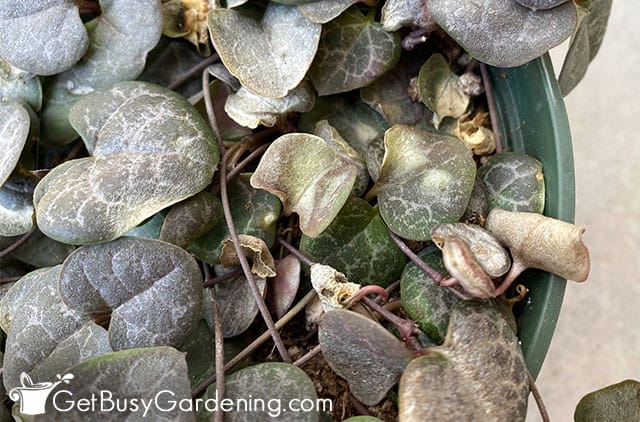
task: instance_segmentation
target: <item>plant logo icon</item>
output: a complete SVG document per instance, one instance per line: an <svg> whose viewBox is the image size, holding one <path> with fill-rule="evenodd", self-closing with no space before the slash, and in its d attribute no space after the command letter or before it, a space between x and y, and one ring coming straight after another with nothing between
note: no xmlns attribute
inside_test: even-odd
<svg viewBox="0 0 640 422"><path fill-rule="evenodd" d="M62 376L57 375L58 380L55 382L46 382L34 384L28 373L22 372L20 376L21 387L16 387L10 390L9 396L12 400L20 403L20 413L27 415L40 415L45 413L45 406L47 399L51 393L59 384L64 383L68 384L75 376L69 373Z"/></svg>

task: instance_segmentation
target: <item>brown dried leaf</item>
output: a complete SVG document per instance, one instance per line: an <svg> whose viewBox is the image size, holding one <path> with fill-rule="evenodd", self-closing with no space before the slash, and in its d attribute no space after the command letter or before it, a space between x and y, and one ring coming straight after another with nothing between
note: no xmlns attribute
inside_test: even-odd
<svg viewBox="0 0 640 422"><path fill-rule="evenodd" d="M243 253L252 261L252 266L251 271L261 278L274 277L276 274L275 263L267 245L262 239L248 235L238 234ZM237 266L240 262L235 250L232 240L229 238L224 240L220 260L221 264L226 267Z"/></svg>
<svg viewBox="0 0 640 422"><path fill-rule="evenodd" d="M485 227L504 245L510 249L515 264L527 268L534 268L544 270L558 275L564 278L580 282L585 281L588 277L590 266L589 252L582 241L582 235L586 229L569 223L535 213L505 211L501 209L493 209L489 214L486 220Z"/></svg>

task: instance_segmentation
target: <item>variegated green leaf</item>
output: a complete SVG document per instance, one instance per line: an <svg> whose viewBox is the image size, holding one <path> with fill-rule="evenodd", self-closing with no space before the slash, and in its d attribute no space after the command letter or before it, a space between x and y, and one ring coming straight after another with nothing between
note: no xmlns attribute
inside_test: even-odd
<svg viewBox="0 0 640 422"><path fill-rule="evenodd" d="M475 163L469 150L456 138L428 133L408 126L395 125L385 133L385 153L379 177L376 183L380 214L391 230L403 237L414 240L430 240L430 230L437 224L457 221L464 213L470 197L476 172Z"/></svg>
<svg viewBox="0 0 640 422"><path fill-rule="evenodd" d="M518 211L543 213L545 200L545 189L544 176L542 170L542 163L536 159L523 153L505 152L493 156L483 165L478 169L478 179L484 184L490 208L499 208L511 211Z"/></svg>
<svg viewBox="0 0 640 422"><path fill-rule="evenodd" d="M7 62L0 58L0 98L6 101L12 101L20 103L23 105L28 105L36 112L41 110L43 96L40 78L36 77L29 77L32 75L26 75L12 66Z"/></svg>
<svg viewBox="0 0 640 422"><path fill-rule="evenodd" d="M30 372L56 350L59 344L71 336L90 320L89 316L69 308L58 294L57 283L61 270L61 265L50 268L37 270L24 276L9 290L0 303L0 321L7 337L3 367L3 379L5 387L9 390L20 385L20 373Z"/></svg>
<svg viewBox="0 0 640 422"><path fill-rule="evenodd" d="M309 73L311 79L320 95L328 95L348 91L366 86L391 69L398 61L400 54L400 39L398 34L385 32L372 18L366 16L356 8L351 8L334 20L326 24L323 29L317 54Z"/></svg>
<svg viewBox="0 0 640 422"><path fill-rule="evenodd" d="M439 121L446 117L458 118L466 111L470 101L470 97L463 91L459 81L459 77L453 73L444 57L441 54L437 53L429 57L420 70L418 77L418 93L421 100L431 110L435 113L434 120L437 129Z"/></svg>
<svg viewBox="0 0 640 422"><path fill-rule="evenodd" d="M399 250L390 237L386 226L380 216L377 209L372 207L364 200L357 198L350 198L333 221L324 232L315 238L303 236L300 245L300 250L313 261L329 265L344 273L350 281L362 284L374 284L386 286L397 279L401 273L406 261L405 255Z"/></svg>
<svg viewBox="0 0 640 422"><path fill-rule="evenodd" d="M427 6L428 0L386 0L382 9L381 23L384 30L389 31L395 31L403 27L425 27L431 23L431 19L429 15Z"/></svg>
<svg viewBox="0 0 640 422"><path fill-rule="evenodd" d="M440 344L444 341L452 308L459 300L457 296L446 288L436 285L432 278L427 275L416 264L409 262L405 267L401 277L400 287L402 307L407 313L430 338ZM446 273L440 252L432 245L420 252L418 256L430 266L441 273Z"/></svg>
<svg viewBox="0 0 640 422"><path fill-rule="evenodd" d="M305 17L313 22L324 24L336 18L351 6L361 1L366 3L371 6L375 6L376 0L322 0L318 1L312 1L299 5L299 9Z"/></svg>

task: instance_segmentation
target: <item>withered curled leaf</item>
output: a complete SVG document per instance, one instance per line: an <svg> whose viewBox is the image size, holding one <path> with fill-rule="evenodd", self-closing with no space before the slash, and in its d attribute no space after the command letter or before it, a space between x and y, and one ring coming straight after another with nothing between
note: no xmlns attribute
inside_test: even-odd
<svg viewBox="0 0 640 422"><path fill-rule="evenodd" d="M276 273L274 260L264 240L254 236L238 234L242 250L252 263L251 271L261 278L274 277ZM235 250L231 239L225 239L223 242L222 253L220 257L220 261L224 267L239 265L240 262Z"/></svg>
<svg viewBox="0 0 640 422"><path fill-rule="evenodd" d="M510 249L514 262L514 267L519 267L521 271L527 268L534 268L544 270L574 281L581 282L587 279L590 267L589 253L582 240L582 235L586 229L569 223L535 213L506 211L501 209L493 209L486 218L485 228L490 232L504 245Z"/></svg>

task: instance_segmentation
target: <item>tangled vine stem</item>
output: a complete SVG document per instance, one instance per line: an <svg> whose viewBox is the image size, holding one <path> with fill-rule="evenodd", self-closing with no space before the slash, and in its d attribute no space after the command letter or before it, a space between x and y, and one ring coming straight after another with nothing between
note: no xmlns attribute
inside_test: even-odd
<svg viewBox="0 0 640 422"><path fill-rule="evenodd" d="M222 329L222 325L218 305L216 289L213 288L208 291L211 298L211 311L214 322L215 350L215 363L216 385L217 397L225 397L225 382L224 359L224 341ZM214 422L223 422L224 416L224 412L216 412L214 416ZM205 263L203 266L205 275L205 279L210 279L209 266Z"/></svg>
<svg viewBox="0 0 640 422"><path fill-rule="evenodd" d="M208 276L205 278L205 282L203 283L203 287L207 288L212 287L219 283L230 280L239 276L243 274L242 267L232 271L221 275L216 277L212 277ZM205 267L208 264L204 263Z"/></svg>
<svg viewBox="0 0 640 422"><path fill-rule="evenodd" d="M400 237L390 230L389 233L394 242L408 258L438 285L446 287L459 298L464 300L471 299L468 295L457 289L457 281L452 278L448 278L441 274L426 263L409 248Z"/></svg>
<svg viewBox="0 0 640 422"><path fill-rule="evenodd" d="M361 301L388 321L392 323L398 330L401 338L413 353L416 356L420 355L422 348L417 340L418 331L415 322L411 320L401 318L367 297L363 297Z"/></svg>
<svg viewBox="0 0 640 422"><path fill-rule="evenodd" d="M231 180L235 177L251 162L263 154L265 150L269 147L269 144L263 144L257 148L252 152L232 169L227 175L226 180L228 184Z"/></svg>
<svg viewBox="0 0 640 422"><path fill-rule="evenodd" d="M269 331L266 331L257 338L250 344L233 358L224 366L224 370L227 371L231 369L248 356L270 338L271 335ZM303 310L306 306L316 295L315 291L311 290L292 308L281 318L275 323L275 328L279 329L283 327L296 316L299 312ZM193 398L200 396L206 389L211 384L216 381L216 376L214 375L201 383L193 392Z"/></svg>
<svg viewBox="0 0 640 422"><path fill-rule="evenodd" d="M304 355L295 361L292 364L299 367L302 366L308 362L319 353L321 352L321 347L320 345L316 345L315 347L310 350Z"/></svg>
<svg viewBox="0 0 640 422"><path fill-rule="evenodd" d="M202 78L205 102L209 121L219 146L221 157L219 182L221 200L225 221L237 256L252 293L263 319L283 361L291 364L291 359L277 330L274 326L274 323L253 275L248 261L242 249L231 211L229 201L227 187L227 174L226 161L228 156L224 147L214 110L212 104L210 93L208 88L209 74L207 69L204 69Z"/></svg>
<svg viewBox="0 0 640 422"><path fill-rule="evenodd" d="M188 70L177 79L168 86L168 88L174 90L183 84L191 78L196 75L204 69L216 62L220 59L218 54L215 53L210 56ZM208 85L207 88L208 91Z"/></svg>
<svg viewBox="0 0 640 422"><path fill-rule="evenodd" d="M282 238L278 238L277 241L291 253L295 256L302 262L307 265L310 266L314 263L297 249L290 244Z"/></svg>

